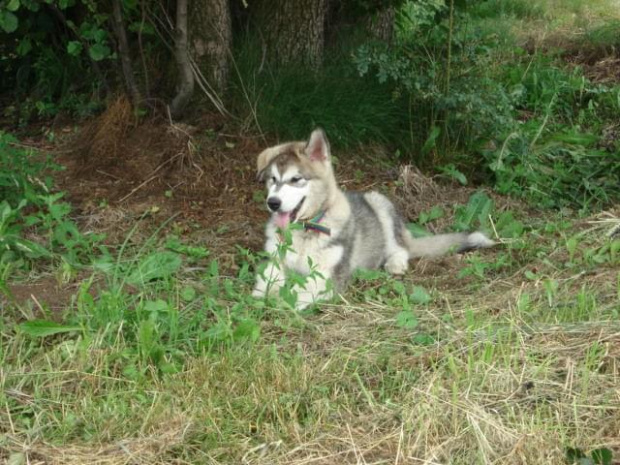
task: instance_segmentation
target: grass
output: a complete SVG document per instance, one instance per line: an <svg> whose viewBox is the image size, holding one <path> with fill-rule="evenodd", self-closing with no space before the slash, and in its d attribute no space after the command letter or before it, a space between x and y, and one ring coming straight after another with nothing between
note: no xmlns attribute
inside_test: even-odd
<svg viewBox="0 0 620 465"><path fill-rule="evenodd" d="M338 147L354 147L362 143L376 142L393 145L398 139L408 135L403 129L402 118L403 106L397 103L389 86L377 84L376 80L360 78L354 68L348 64L348 58L331 59L320 72L294 66L285 67L266 64L261 61L264 57L254 49L256 43L247 40L237 53L238 75L233 87L234 100L239 107L237 111L243 114L250 105L255 122L261 130L277 135L282 140L304 140L316 126L329 127L332 143Z"/></svg>
<svg viewBox="0 0 620 465"><path fill-rule="evenodd" d="M363 183L394 192L421 228L469 230L481 227L503 239L494 249L433 261L416 261L404 279L394 279L381 272L360 273L342 298L298 315L284 302L255 300L249 296L259 258L251 251L185 238L185 228L174 219L144 237L146 215L139 218L118 244L105 242L100 235L81 233L70 209L13 137L0 133L0 158L15 169L0 171L0 187L5 197L0 214L0 461L12 464L336 464L535 464L612 463L595 457L611 453L620 458L620 392L620 241L608 234L619 225L615 179L617 144L604 149L596 135L616 120L617 91L588 83L578 71L558 67L557 54L525 56L498 43L486 58L490 77L509 85L515 108L526 120L506 135L497 130L485 153L474 148L461 155L491 167L497 191L534 200L532 205L470 188L436 184L413 169L393 185L376 185L371 177ZM262 128L281 132L281 139L305 137L315 123L328 127L335 144L355 154L357 142L409 139L411 126L394 121L399 116L389 89L330 66L322 77L268 68L253 76L251 57L240 61L248 98L259 112ZM615 21L602 22L610 2L511 1L481 3L478 26L544 37L587 24L584 38L603 50L613 42ZM459 82L453 73L453 95L461 93L465 106L477 102L469 84L477 75ZM417 134L429 156L437 153L441 136L437 125L433 138ZM442 170L448 178L466 183L472 174L450 164ZM361 178L373 169L346 162L346 180ZM502 110L485 100L479 105L489 119L498 119ZM427 212L420 206L426 197L442 200ZM598 169L609 175L581 183ZM467 48L454 50L467 63ZM613 205L607 212L595 211L602 204ZM455 127L464 138L469 126ZM418 114L419 126L429 123ZM488 81L489 90L501 82ZM541 205L561 208L544 211Z"/></svg>
<svg viewBox="0 0 620 465"><path fill-rule="evenodd" d="M5 301L1 328L0 375L0 456L16 463L158 463L563 463L568 446L587 451L604 446L618 453L620 417L617 405L620 275L618 271L620 243L606 239L607 223L587 225L560 217L525 221L527 233L518 233L510 242L493 250L434 263L421 261L401 282L379 273L362 274L342 301L324 305L321 313L302 316L276 302L258 302L248 297L252 279L247 267L234 276L218 269L217 257L173 239L159 240L154 236L146 247L120 249L88 275L75 280L79 286L61 313L20 302ZM160 258L174 248L185 265L172 258ZM463 278L454 278L445 268L466 271ZM45 317L46 326L23 322ZM511 212L525 220L524 212Z"/></svg>

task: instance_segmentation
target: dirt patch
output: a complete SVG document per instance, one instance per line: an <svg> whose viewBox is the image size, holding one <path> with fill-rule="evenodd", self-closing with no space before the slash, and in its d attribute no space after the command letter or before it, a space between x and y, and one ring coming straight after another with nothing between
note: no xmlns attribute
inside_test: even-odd
<svg viewBox="0 0 620 465"><path fill-rule="evenodd" d="M80 281L76 281L66 284L60 284L55 276L45 276L34 281L23 283L12 283L7 286L9 293L6 295L0 295L0 307L12 303L22 310L24 318L49 318L61 321L63 312L69 308L72 298L76 293L80 285Z"/></svg>
<svg viewBox="0 0 620 465"><path fill-rule="evenodd" d="M577 51L573 52L567 52L563 55L563 59L570 65L576 67L582 67L584 76L594 83L609 85L615 85L620 83L620 57L615 55L609 55L604 53L600 54L599 53L593 54L586 51Z"/></svg>
<svg viewBox="0 0 620 465"><path fill-rule="evenodd" d="M55 160L67 168L56 175L58 187L63 191L76 210L76 218L86 229L107 233L109 242L118 243L139 220L144 220L136 234L145 236L174 216L169 225L176 233L205 243L215 249L234 248L235 244L257 250L262 246L264 221L268 218L263 203L263 186L256 181L255 169L256 157L261 150L278 141L265 141L261 136L235 135L236 129L226 127L227 122L210 115L192 125L175 124L160 118L138 125L120 119L127 117L120 103L110 111L117 119L107 113L88 125L77 136L65 138ZM389 188L398 177L398 171L387 162L387 156L378 148L367 148L352 156L338 152L337 170L342 186L347 189ZM104 136L110 127L109 137Z"/></svg>
<svg viewBox="0 0 620 465"><path fill-rule="evenodd" d="M145 227L160 225L173 216L179 233L200 229L218 229L224 224L249 226L261 212L251 198L256 187L253 170L258 147L252 138L235 138L217 134L204 127L172 124L163 120L153 120L144 124L127 127L122 138L117 139L118 132L110 136L113 142L102 137L100 144L84 145L84 138L93 132L94 123L88 126L82 134L64 146L56 160L67 168L56 177L59 188L67 193L67 197L77 210L77 217L86 227L107 233L112 241L120 239L141 218L146 218ZM112 156L100 154L101 147L107 147ZM104 115L103 121L110 119Z"/></svg>

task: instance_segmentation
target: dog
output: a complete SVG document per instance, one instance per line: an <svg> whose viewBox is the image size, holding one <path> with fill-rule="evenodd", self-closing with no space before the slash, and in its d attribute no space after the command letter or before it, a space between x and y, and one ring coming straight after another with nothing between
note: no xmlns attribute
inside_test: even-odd
<svg viewBox="0 0 620 465"><path fill-rule="evenodd" d="M436 257L451 252L463 252L467 250L493 246L494 242L481 232L441 234L422 238L413 238L392 202L379 192L344 192L338 186L333 170L329 143L323 130L319 128L313 131L307 142L290 142L268 148L259 154L257 162L258 180L266 183L267 194L266 203L271 215L265 229L266 239L264 250L271 257L262 273L257 275L253 296L260 297L277 293L291 272L307 277L305 285L295 284L292 289L297 295L296 307L299 311L318 301L331 299L335 293L342 292L355 270L384 268L390 274L401 275L407 271L409 259L416 257ZM289 242L285 254L277 253L284 240L284 232L288 233ZM288 228L293 222L300 226Z"/></svg>

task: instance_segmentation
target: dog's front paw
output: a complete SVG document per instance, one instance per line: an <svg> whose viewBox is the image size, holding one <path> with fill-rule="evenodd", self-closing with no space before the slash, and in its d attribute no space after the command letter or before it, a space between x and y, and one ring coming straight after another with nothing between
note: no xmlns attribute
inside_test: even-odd
<svg viewBox="0 0 620 465"><path fill-rule="evenodd" d="M408 267L408 261L409 257L408 252L403 249L391 255L387 260L384 267L386 271L392 274L397 275L402 275L407 271Z"/></svg>
<svg viewBox="0 0 620 465"><path fill-rule="evenodd" d="M327 301L333 298L333 291L324 289L320 290L311 288L311 289L296 289L297 299L295 304L295 308L298 312L304 310L310 306L324 301Z"/></svg>
<svg viewBox="0 0 620 465"><path fill-rule="evenodd" d="M295 309L298 311L303 311L308 307L316 302L315 296L310 292L305 291L301 291L297 293L297 299L295 303Z"/></svg>

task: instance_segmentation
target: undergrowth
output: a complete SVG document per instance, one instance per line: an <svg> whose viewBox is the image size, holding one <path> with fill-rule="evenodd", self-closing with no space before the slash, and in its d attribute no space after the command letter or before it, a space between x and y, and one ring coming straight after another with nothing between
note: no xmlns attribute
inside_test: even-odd
<svg viewBox="0 0 620 465"><path fill-rule="evenodd" d="M261 63L261 57L252 41L247 39L237 53L239 77L233 88L239 112L243 112L249 105L253 108L260 130L277 135L280 140L303 140L317 125L329 129L330 139L336 147L355 147L362 143L373 143L393 144L402 135L402 109L394 100L389 86L379 85L373 80L360 78L352 67L338 60L330 60L319 73L304 68L273 66Z"/></svg>
<svg viewBox="0 0 620 465"><path fill-rule="evenodd" d="M36 304L12 299L11 287L20 277L3 275L4 310L0 322L0 398L2 402L0 458L16 464L36 460L74 464L103 460L113 464L126 463L128 453L140 463L326 463L347 463L428 460L444 463L475 463L493 459L502 463L608 463L615 453L613 432L619 423L612 390L618 375L616 344L618 315L620 241L609 241L602 230L581 230L561 215L531 218L518 211L499 210L483 191L474 193L466 204L421 213L413 229L427 228L441 218L452 218L453 230L494 229L505 241L504 245L454 261L458 280L446 273L424 273L423 267L399 280L380 271L359 272L343 297L301 314L294 311L295 297L285 293L281 299L256 299L249 296L259 258L239 247L236 272L222 270L217 249L166 234L163 225L142 244L132 240L140 221L119 245L92 257L91 265L83 269L65 307L52 310L42 298Z"/></svg>
<svg viewBox="0 0 620 465"><path fill-rule="evenodd" d="M412 161L428 171L454 166L476 182L491 183L500 191L528 199L534 204L552 208L573 207L583 210L611 205L620 199L617 179L620 168L620 148L613 137L620 108L620 86L593 83L579 66L570 66L564 61L565 53L559 48L528 50L510 24L548 14L559 20L573 14L578 2L557 12L546 2L486 2L468 9L458 8L452 12L444 2L427 0L421 2L405 2L397 18L397 37L392 45L370 42L350 47L347 54L340 48L332 49L333 56L324 69L318 72L297 67L283 68L260 62L261 53L250 39L239 53L239 86L234 93L238 102L252 107L252 117L263 130L277 134L281 140L304 138L316 124L327 128L336 145L349 148L375 140L389 147L403 160ZM612 21L593 23L583 41L584 47L609 47L608 52L613 54L615 37L605 31L616 30Z"/></svg>
<svg viewBox="0 0 620 465"><path fill-rule="evenodd" d="M32 150L22 147L14 136L0 131L0 194L2 198L0 202L0 266L8 268L29 268L36 262L53 260L62 262L68 270L75 269L90 259L91 254L101 237L94 234L85 234L79 231L78 226L70 216L72 208L67 202L60 202L64 194L53 191L53 184L50 171L59 167Z"/></svg>

